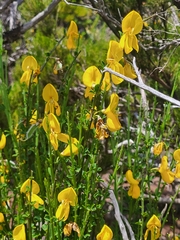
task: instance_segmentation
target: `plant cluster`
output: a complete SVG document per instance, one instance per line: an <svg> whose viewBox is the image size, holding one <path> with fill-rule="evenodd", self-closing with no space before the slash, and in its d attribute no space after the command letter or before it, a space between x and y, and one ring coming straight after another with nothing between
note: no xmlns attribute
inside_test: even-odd
<svg viewBox="0 0 180 240"><path fill-rule="evenodd" d="M172 160L168 166L168 157L162 149L169 147L162 140L170 110L170 104L164 111L164 123L161 127L160 137L156 140L151 131L157 130L153 124L154 112L147 117L151 120L144 131L143 124L147 114L140 105L136 141L131 140L130 124L131 120L130 108L131 100L128 94L126 102L129 113L125 130L121 122L119 89L123 83L123 79L93 65L88 67L82 75L82 81L85 87L84 96L72 106L67 105L75 71L81 43L81 37L75 22L71 21L67 34L66 44L73 57L72 62L64 75L63 84L54 86L50 81L42 89L40 82L42 72L56 48L65 38L60 39L55 47L45 61L41 67L33 56L26 56L22 63L21 92L23 101L22 106L19 110L18 123L13 122L8 95L9 91L5 74L0 87L2 104L8 125L8 129L1 129L0 148L0 235L2 239L24 240L29 239L95 239L100 240L125 239L124 235L131 239L158 239L161 234L161 229L165 223L173 203L173 200L169 206L168 210L164 215L159 212L158 202L165 185L173 183L180 175L180 149L176 149L171 156ZM128 55L134 50L139 51L137 35L142 30L144 23L140 14L132 10L122 21L122 35L119 41L110 40L105 65L116 72L132 79L138 78ZM119 204L113 204L115 211L120 213L108 223L107 216L109 210L106 206L111 188L113 188L115 199ZM52 69L55 75L64 70L62 64L58 58ZM151 182L155 176L159 176L159 185L154 193L150 191ZM110 168L110 176L106 187L102 178L104 171L108 172ZM120 228L119 216L123 216L123 222L127 224L126 228ZM159 167L155 167L155 162L161 154L161 162ZM179 187L172 198L175 199L178 193ZM127 139L126 143L122 142Z"/></svg>

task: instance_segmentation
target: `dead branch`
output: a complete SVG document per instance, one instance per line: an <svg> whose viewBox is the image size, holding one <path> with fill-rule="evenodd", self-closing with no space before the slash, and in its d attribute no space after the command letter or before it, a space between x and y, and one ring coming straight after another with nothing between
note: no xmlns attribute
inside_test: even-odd
<svg viewBox="0 0 180 240"><path fill-rule="evenodd" d="M140 83L119 73L118 73L107 67L104 67L104 71L102 72L110 72L108 73L113 74L118 77L123 79L128 82L134 85L151 93L156 96L165 100L173 104L178 106L179 108L180 106L180 101L177 100L162 93L147 85L143 83Z"/></svg>

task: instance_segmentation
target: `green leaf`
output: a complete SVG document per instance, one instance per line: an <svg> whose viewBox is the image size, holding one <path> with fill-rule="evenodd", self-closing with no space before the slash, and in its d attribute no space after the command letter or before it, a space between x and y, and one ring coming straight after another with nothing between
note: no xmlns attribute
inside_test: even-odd
<svg viewBox="0 0 180 240"><path fill-rule="evenodd" d="M31 126L28 130L26 134L26 138L23 140L21 141L26 141L31 138L37 129L39 124L36 123L36 124L31 125Z"/></svg>

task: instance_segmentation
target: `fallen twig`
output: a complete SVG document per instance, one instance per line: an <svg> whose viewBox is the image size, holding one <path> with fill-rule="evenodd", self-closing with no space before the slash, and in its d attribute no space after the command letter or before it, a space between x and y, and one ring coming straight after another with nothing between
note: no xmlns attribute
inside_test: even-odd
<svg viewBox="0 0 180 240"><path fill-rule="evenodd" d="M120 211L118 203L114 193L112 189L107 190L109 191L109 196L111 200L114 207L115 215L114 215L118 223L120 231L122 235L122 239L124 240L128 240L129 239L128 236L125 225L124 224L124 223L125 222L128 229L130 235L130 239L133 240L135 240L134 233L132 230L131 226L130 225L125 216L124 217ZM101 185L105 188L109 187L108 186L105 182L102 182ZM124 220L124 222L122 221Z"/></svg>

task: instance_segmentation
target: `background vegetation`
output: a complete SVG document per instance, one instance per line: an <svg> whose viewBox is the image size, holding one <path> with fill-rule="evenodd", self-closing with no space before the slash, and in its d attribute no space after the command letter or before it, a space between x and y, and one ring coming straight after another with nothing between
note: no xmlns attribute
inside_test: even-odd
<svg viewBox="0 0 180 240"><path fill-rule="evenodd" d="M162 181L159 173L152 169L158 167L163 155L168 155L171 170L175 169L175 162L173 158L173 152L180 147L179 142L179 124L180 118L179 109L150 93L145 93L148 112L142 104L142 93L139 88L130 84L125 81L112 89L110 93L99 93L97 88L97 97L93 103L84 98L84 86L82 82L83 73L90 66L94 65L102 70L106 64L106 58L109 41L114 40L118 41L122 34L121 24L124 17L132 10L139 11L145 23L142 31L138 36L140 50L137 54L135 50L126 56L126 60L132 63L133 57L136 57L136 62L144 83L175 99L180 100L179 89L179 34L180 29L179 10L171 1L165 0L157 1L107 1L74 1L69 5L64 1L1 1L0 12L2 20L1 31L1 64L0 75L2 79L0 101L0 127L7 137L6 147L2 151L2 158L8 162L7 182L1 183L1 202L7 202L0 211L6 216L1 237L7 239L12 239L12 232L15 226L22 223L26 225L27 239L42 239L42 235L48 239L68 239L63 233L64 222L55 219L55 212L59 204L57 198L58 193L65 188L71 186L75 188L78 196L78 206L71 212L69 221L77 223L81 231L81 239L95 239L105 222L111 228L115 239L123 239L117 220L114 216L115 207L113 202L109 198L109 189L113 189L122 216L126 217L135 235L135 239L143 239L147 222L154 213L161 219L161 239L178 239L179 205L179 185L177 180L170 184L166 184ZM62 157L60 154L65 147L64 143L60 144L58 152L53 152L44 132L43 128L36 127L33 132L26 120L26 110L38 110L38 119L43 119L45 102L42 97L43 87L50 82L57 90L59 97L59 103L62 107L62 114L58 119L61 126L61 132L66 133L80 141L80 152L78 156ZM111 133L109 138L102 141L95 138L95 130L89 130L89 122L86 115L96 105L98 110L108 107L110 96L114 91L120 98L118 106L119 116L122 126L121 130ZM32 85L31 92L19 82L22 75L22 60L29 55L34 56L42 69L39 79L38 88ZM45 205L34 210L33 204L28 204L25 197L20 194L20 188L25 180L30 177L37 181L41 190L40 195L45 201ZM67 49L66 32L72 19L77 23L80 35L78 48L72 52ZM128 196L128 184L124 175L128 169L132 170L135 178L140 180L141 195L137 200ZM27 24L54 2L54 6L47 16L32 24L31 28L26 28ZM166 144L161 156L155 156L152 151L152 147L157 143L162 141ZM58 60L62 63L62 68L57 75L52 72ZM73 232L69 239L79 239L77 233ZM18 135L27 141L20 141L14 134L15 129ZM133 236L126 226L129 239L133 239Z"/></svg>

